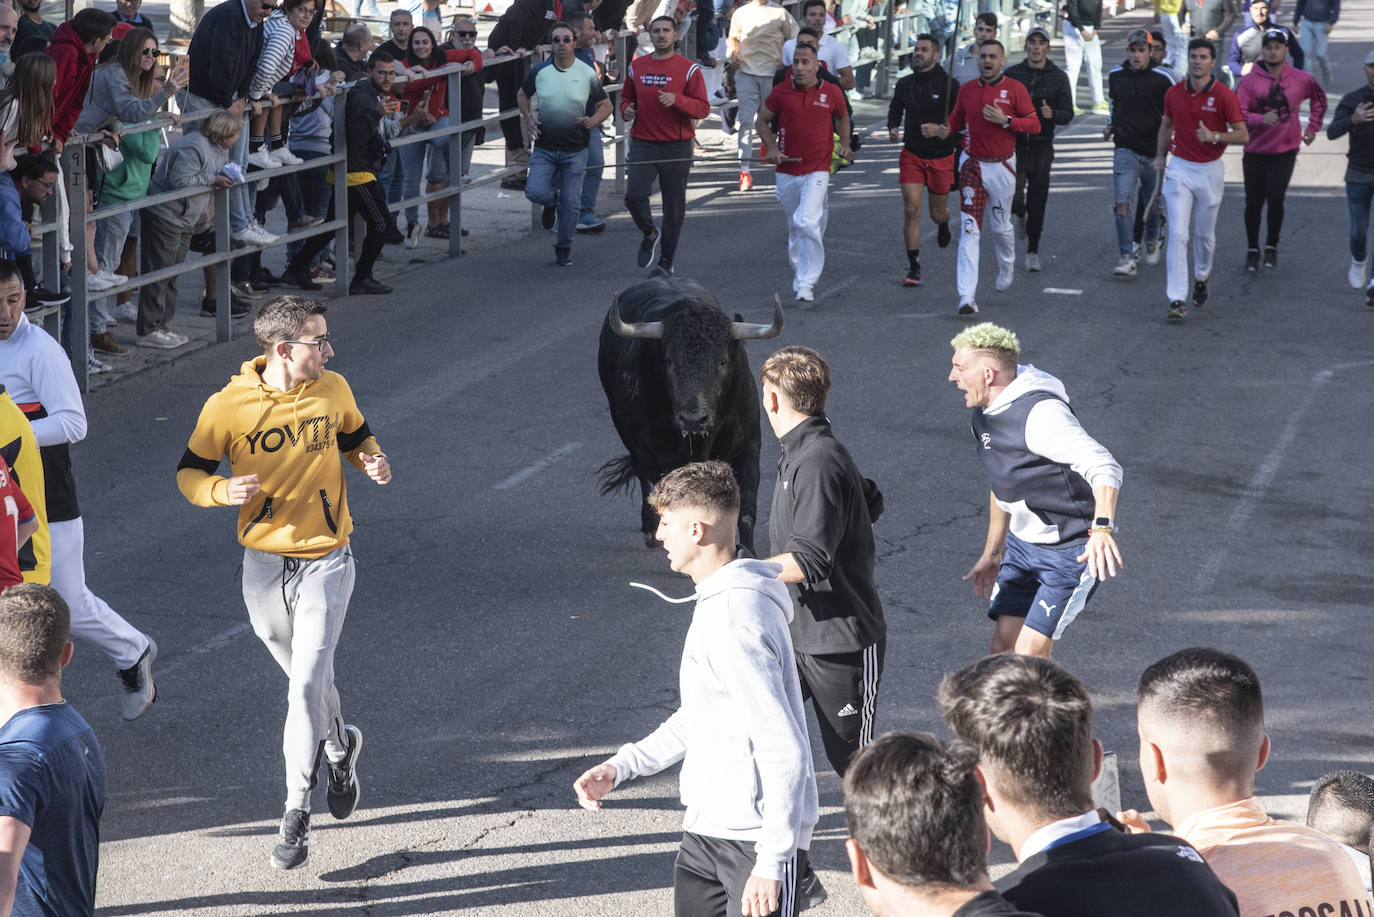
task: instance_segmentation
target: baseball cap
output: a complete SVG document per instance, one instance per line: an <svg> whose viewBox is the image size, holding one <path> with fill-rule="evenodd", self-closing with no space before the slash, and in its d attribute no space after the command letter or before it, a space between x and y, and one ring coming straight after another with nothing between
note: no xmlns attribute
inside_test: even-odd
<svg viewBox="0 0 1374 917"><path fill-rule="evenodd" d="M1138 28L1131 31L1128 36L1128 46L1136 44L1140 44L1149 47L1153 44L1153 39L1149 31L1143 28Z"/></svg>
<svg viewBox="0 0 1374 917"><path fill-rule="evenodd" d="M1047 29L1041 26L1036 26L1027 31L1026 38L1028 40L1033 36L1038 35L1042 37L1048 42L1052 41L1051 35Z"/></svg>
<svg viewBox="0 0 1374 917"><path fill-rule="evenodd" d="M1283 30L1275 28L1271 28L1264 31L1262 38L1262 44L1272 41L1277 41L1283 43L1286 47L1288 44L1288 35Z"/></svg>
<svg viewBox="0 0 1374 917"><path fill-rule="evenodd" d="M1374 51L1371 51L1364 60L1364 65L1374 65Z"/></svg>
<svg viewBox="0 0 1374 917"><path fill-rule="evenodd" d="M1162 29L1156 28L1152 28L1150 34L1153 39L1155 44L1162 45L1166 42L1165 41Z"/></svg>

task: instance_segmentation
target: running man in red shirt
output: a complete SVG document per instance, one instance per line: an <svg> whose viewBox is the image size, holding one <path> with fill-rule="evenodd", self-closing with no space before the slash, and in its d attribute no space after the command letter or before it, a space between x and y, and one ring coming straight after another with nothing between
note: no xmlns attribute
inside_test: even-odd
<svg viewBox="0 0 1374 917"><path fill-rule="evenodd" d="M1175 322L1187 317L1186 302L1188 291L1187 257L1191 222L1194 256L1193 306L1201 309L1208 297L1208 283L1215 247L1215 228L1224 189L1224 166L1221 158L1227 143L1247 144L1249 135L1237 96L1212 76L1215 59L1214 45L1206 39L1193 39L1188 46L1188 78L1167 90L1153 165L1157 172L1165 169L1165 153L1172 153L1162 187L1169 227L1166 255L1166 290L1169 301L1168 319Z"/></svg>
<svg viewBox="0 0 1374 917"><path fill-rule="evenodd" d="M622 91L621 112L624 119L632 122L625 202L630 215L643 235L637 258L638 267L648 267L658 251L658 261L653 271L669 277L673 272L673 261L685 214L686 194L695 137L694 120L706 117L711 112L700 67L674 51L677 35L677 23L671 16L661 16L650 21L649 32L654 49L651 54L635 58L628 66ZM658 180L662 199L663 223L661 231L653 222L650 202L655 176Z"/></svg>
<svg viewBox="0 0 1374 917"><path fill-rule="evenodd" d="M23 582L18 555L19 549L39 530L39 522L36 513L13 477L10 467L4 459L0 457L0 511L4 512L0 523L0 590Z"/></svg>
<svg viewBox="0 0 1374 917"><path fill-rule="evenodd" d="M837 154L843 159L853 159L849 146L850 120L842 89L819 81L819 61L813 47L799 43L793 56L792 79L776 84L757 114L756 129L763 143L764 159L777 165L775 195L788 215L788 257L794 271L793 286L797 301L811 302L824 264L823 238L828 214L827 202L831 163L838 134L840 147ZM776 136L771 127L775 118L779 126Z"/></svg>
<svg viewBox="0 0 1374 917"><path fill-rule="evenodd" d="M981 225L985 210L989 211L999 268L996 283L997 292L1009 288L1014 278L1015 240L1010 208L1015 189L1015 133L1038 134L1042 126L1024 84L1004 76L1005 49L997 39L987 39L978 48L979 79L962 84L947 123L937 133L941 140L967 127L957 180L961 191L962 231L958 255L957 282L960 315L977 314L976 293L979 269Z"/></svg>

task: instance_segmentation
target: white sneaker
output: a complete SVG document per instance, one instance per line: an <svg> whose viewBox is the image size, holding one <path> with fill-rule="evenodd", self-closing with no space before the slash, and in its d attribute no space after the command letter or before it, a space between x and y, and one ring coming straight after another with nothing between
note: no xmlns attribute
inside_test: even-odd
<svg viewBox="0 0 1374 917"><path fill-rule="evenodd" d="M796 297L796 301L801 302L814 302L814 293L811 287L802 286L797 290Z"/></svg>
<svg viewBox="0 0 1374 917"><path fill-rule="evenodd" d="M173 349L184 345L188 339L183 336L161 329L157 329L138 339L138 345L161 349Z"/></svg>
<svg viewBox="0 0 1374 917"><path fill-rule="evenodd" d="M286 166L290 166L302 164L304 160L296 156L284 147L280 147L271 151L269 155L278 165Z"/></svg>
<svg viewBox="0 0 1374 917"><path fill-rule="evenodd" d="M255 245L260 244L264 245L276 243L279 237L267 231L260 223L252 222L232 235L234 240Z"/></svg>
<svg viewBox="0 0 1374 917"><path fill-rule="evenodd" d="M1157 242L1150 242L1148 241L1144 243L1143 254L1143 260L1146 265L1157 265L1161 258L1161 245Z"/></svg>
<svg viewBox="0 0 1374 917"><path fill-rule="evenodd" d="M412 249L417 248L422 232L419 222L409 224L406 231L406 236L404 244L405 248Z"/></svg>
<svg viewBox="0 0 1374 917"><path fill-rule="evenodd" d="M1347 278L1350 286L1355 289L1361 289L1368 283L1370 275L1369 260L1359 261L1352 258Z"/></svg>
<svg viewBox="0 0 1374 917"><path fill-rule="evenodd" d="M117 304L114 309L114 316L117 321L136 325L138 312L136 306L132 301L127 303Z"/></svg>
<svg viewBox="0 0 1374 917"><path fill-rule="evenodd" d="M96 274L111 282L112 286L126 283L130 279L127 276L113 272L102 267Z"/></svg>
<svg viewBox="0 0 1374 917"><path fill-rule="evenodd" d="M1137 272L1137 268L1136 261L1129 255L1123 255L1119 260L1113 271L1114 276L1135 276Z"/></svg>
<svg viewBox="0 0 1374 917"><path fill-rule="evenodd" d="M1140 242L1133 242L1130 254L1130 257L1137 262L1141 259L1142 253L1142 247Z"/></svg>
<svg viewBox="0 0 1374 917"><path fill-rule="evenodd" d="M90 354L88 361L88 373L92 375L108 372L112 368L109 364L97 358L94 354Z"/></svg>
<svg viewBox="0 0 1374 917"><path fill-rule="evenodd" d="M1028 252L1025 257L1025 270L1029 272L1041 272L1041 266L1038 253Z"/></svg>
<svg viewBox="0 0 1374 917"><path fill-rule="evenodd" d="M246 160L247 164L263 170L280 167L280 163L265 149L260 149L249 154Z"/></svg>
<svg viewBox="0 0 1374 917"><path fill-rule="evenodd" d="M102 273L89 273L87 276L87 288L88 292L97 292L112 288L117 285L109 276Z"/></svg>
<svg viewBox="0 0 1374 917"><path fill-rule="evenodd" d="M995 285L996 291L1003 292L1010 288L1014 279L1014 269L1005 271L1005 273L999 270Z"/></svg>

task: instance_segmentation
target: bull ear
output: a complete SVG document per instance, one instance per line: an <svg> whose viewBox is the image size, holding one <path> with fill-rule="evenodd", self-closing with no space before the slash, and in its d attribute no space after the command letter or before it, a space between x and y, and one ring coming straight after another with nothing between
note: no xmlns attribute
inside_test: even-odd
<svg viewBox="0 0 1374 917"><path fill-rule="evenodd" d="M775 293L775 309L773 322L768 325L751 324L737 321L732 324L732 337L737 340L743 340L766 339L776 337L781 333L784 323L783 311L780 297Z"/></svg>
<svg viewBox="0 0 1374 917"><path fill-rule="evenodd" d="M625 338L640 339L662 339L664 335L664 326L662 322L649 322L627 323L621 318L618 307L619 293L615 293L607 318L608 325L614 333Z"/></svg>

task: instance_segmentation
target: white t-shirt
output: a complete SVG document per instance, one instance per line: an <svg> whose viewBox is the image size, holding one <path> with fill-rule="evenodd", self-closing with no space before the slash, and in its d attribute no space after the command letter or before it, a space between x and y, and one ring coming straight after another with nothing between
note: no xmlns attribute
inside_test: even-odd
<svg viewBox="0 0 1374 917"><path fill-rule="evenodd" d="M848 52L845 44L830 34L823 34L819 44L819 58L823 65L833 74L838 74L841 69L851 66ZM786 41L783 46L783 65L789 67L792 63L796 42L795 38Z"/></svg>

